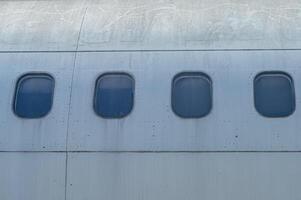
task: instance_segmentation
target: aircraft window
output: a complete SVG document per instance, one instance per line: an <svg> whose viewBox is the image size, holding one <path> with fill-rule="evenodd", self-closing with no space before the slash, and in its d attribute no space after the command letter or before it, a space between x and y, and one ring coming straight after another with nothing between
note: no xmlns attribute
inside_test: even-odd
<svg viewBox="0 0 301 200"><path fill-rule="evenodd" d="M54 80L50 75L46 74L28 74L23 76L18 80L15 92L14 105L14 111L16 115L22 118L39 118L47 115L51 109L53 100L54 86L55 85Z"/></svg>
<svg viewBox="0 0 301 200"><path fill-rule="evenodd" d="M254 80L254 95L255 107L258 112L262 115L268 117L285 117L290 115L294 112L295 108L295 95L293 79L292 80L291 76L283 72L264 72L257 75Z"/></svg>
<svg viewBox="0 0 301 200"><path fill-rule="evenodd" d="M124 117L130 113L133 107L134 97L134 79L130 75L123 73L108 73L103 75L102 75L97 79L96 84L94 100L94 109L96 113L100 116L104 118L120 118Z"/></svg>
<svg viewBox="0 0 301 200"><path fill-rule="evenodd" d="M185 72L179 74L174 77L172 87L172 108L175 114L181 117L186 118L200 118L206 116L211 111L212 105L212 82L209 76L203 73L199 72Z"/></svg>

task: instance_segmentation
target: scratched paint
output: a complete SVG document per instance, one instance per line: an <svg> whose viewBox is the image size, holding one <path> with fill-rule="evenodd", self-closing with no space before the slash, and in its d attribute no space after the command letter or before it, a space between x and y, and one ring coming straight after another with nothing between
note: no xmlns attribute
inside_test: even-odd
<svg viewBox="0 0 301 200"><path fill-rule="evenodd" d="M268 0L264 1L230 0L154 0L120 0L26 1L0 1L0 200L96 200L100 199L113 200L164 200L168 199L207 200L301 200L300 183L301 120L300 112L301 52L301 0ZM294 79L296 94L296 111L288 117L275 119L265 118L255 111L253 99L253 79L259 72L272 70L286 71ZM213 108L209 115L200 119L181 119L172 112L170 102L172 78L183 71L200 71L209 75L213 83ZM135 94L133 111L126 118L111 120L98 117L93 110L93 98L95 82L103 72L128 72L135 80ZM52 111L44 118L33 120L20 119L12 113L13 96L16 82L20 76L29 72L47 72L53 76L56 82Z"/></svg>
<svg viewBox="0 0 301 200"><path fill-rule="evenodd" d="M0 51L28 50L39 51L57 50L61 51L90 50L138 50L215 49L299 49L301 44L301 2L297 0L286 1L280 0L257 1L237 0L220 0L216 1L204 0L197 1L193 0L184 1L180 0L165 0L149 1L145 0L117 1L76 0L76 1L30 1L18 2L17 9L14 1L2 1L0 5Z"/></svg>

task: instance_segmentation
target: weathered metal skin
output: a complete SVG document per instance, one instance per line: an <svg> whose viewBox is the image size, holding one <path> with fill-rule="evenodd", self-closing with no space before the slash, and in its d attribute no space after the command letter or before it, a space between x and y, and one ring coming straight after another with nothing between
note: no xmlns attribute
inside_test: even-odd
<svg viewBox="0 0 301 200"><path fill-rule="evenodd" d="M297 0L286 1L280 0L255 1L239 0L201 0L197 1L193 0L162 0L158 1L136 0L125 1L121 0L112 1L100 0L77 0L73 1L1 1L0 10L0 51L41 51L110 50L163 50L217 49L299 49L301 44L301 2Z"/></svg>
<svg viewBox="0 0 301 200"><path fill-rule="evenodd" d="M278 0L256 1L234 0L128 0L104 1L90 0L0 1L0 200L121 200L201 200L300 200L301 167L301 99L301 1L295 0L288 1ZM209 115L199 119L183 119L174 114L171 107L171 87L173 77L179 72L201 71L211 77L213 85L213 106ZM269 118L261 116L254 108L253 81L257 74L264 71L283 71L290 75L294 81L296 101L296 109L291 116L280 118ZM123 119L105 119L97 116L93 110L93 98L95 82L100 75L109 72L126 72L135 79L134 109ZM25 119L17 117L12 110L15 86L19 77L30 72L49 73L55 80L55 89L52 109L48 115L39 119Z"/></svg>

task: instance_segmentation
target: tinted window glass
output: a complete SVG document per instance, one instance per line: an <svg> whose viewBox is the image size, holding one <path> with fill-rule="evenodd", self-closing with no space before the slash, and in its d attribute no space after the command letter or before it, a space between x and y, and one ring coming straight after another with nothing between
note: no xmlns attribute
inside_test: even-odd
<svg viewBox="0 0 301 200"><path fill-rule="evenodd" d="M172 90L172 107L174 112L179 116L185 118L198 118L206 116L210 111L212 107L212 83L210 78L206 75L202 73L192 73L181 73L176 76L173 81Z"/></svg>
<svg viewBox="0 0 301 200"><path fill-rule="evenodd" d="M289 115L293 113L295 109L295 97L294 86L292 78L288 74L281 72L265 72L256 76L254 82L254 94L255 106L257 111L264 116L269 117L284 117Z"/></svg>
<svg viewBox="0 0 301 200"><path fill-rule="evenodd" d="M14 111L19 117L26 118L39 118L45 116L50 110L52 106L53 95L54 89L54 79L50 75L44 74L29 74L25 75L18 80L16 89L15 93L14 106Z"/></svg>
<svg viewBox="0 0 301 200"><path fill-rule="evenodd" d="M127 74L121 73L113 73L111 74L105 74L99 77L96 83L95 94L94 105L94 109L97 114L102 117L107 118L121 118L125 116L130 113L133 107L134 95L134 81L132 77Z"/></svg>

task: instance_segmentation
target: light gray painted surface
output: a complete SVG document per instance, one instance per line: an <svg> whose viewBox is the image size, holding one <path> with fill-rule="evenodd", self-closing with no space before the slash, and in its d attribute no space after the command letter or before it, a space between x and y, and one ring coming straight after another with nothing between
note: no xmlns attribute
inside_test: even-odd
<svg viewBox="0 0 301 200"><path fill-rule="evenodd" d="M300 153L73 153L69 155L67 195L67 200L97 200L101 199L116 200L184 200L242 200L297 200L301 199L301 193L300 189L301 179L301 157Z"/></svg>
<svg viewBox="0 0 301 200"><path fill-rule="evenodd" d="M52 53L48 54L42 53L30 53L26 54L18 53L13 54L9 53L2 53L0 56L0 86L1 90L0 107L1 112L0 117L0 151L61 151L66 149L67 124L68 118L69 105L71 85L72 74L74 63L74 53ZM56 82L52 109L48 115L39 119L23 119L16 116L13 111L13 102L15 89L18 78L24 74L31 72L45 72L51 74L54 78Z"/></svg>
<svg viewBox="0 0 301 200"><path fill-rule="evenodd" d="M145 0L117 1L95 0L87 5L87 13L83 24L79 49L181 49L227 49L256 48L300 48L300 15L300 1L293 0L289 1L277 0L260 1L236 0L199 0L151 1Z"/></svg>
<svg viewBox="0 0 301 200"><path fill-rule="evenodd" d="M301 60L300 51L233 51L231 52L142 52L120 53L78 53L74 78L70 117L70 129L68 141L68 150L75 151L301 151L301 136L297 130L301 130L300 100L301 70ZM253 99L253 80L256 74L266 70L282 70L292 75L295 82L296 98L296 111L290 116L286 118L265 118L258 114L255 109ZM199 71L207 73L211 77L213 84L213 109L208 116L198 119L183 119L178 117L172 112L170 104L172 78L178 73L183 71ZM96 115L93 111L93 98L95 81L100 74L110 71L123 71L132 74L136 82L134 110L128 116L122 119L104 119Z"/></svg>
<svg viewBox="0 0 301 200"><path fill-rule="evenodd" d="M75 50L77 45L77 41L84 11L82 7L85 1L77 0L57 1L45 0L41 1L37 0L29 1L30 0L18 1L5 0L0 2L0 51L37 51L42 50L46 51L51 50Z"/></svg>
<svg viewBox="0 0 301 200"><path fill-rule="evenodd" d="M70 1L32 0L16 1L2 0L0 7L0 199L7 200L155 200L200 200L300 200L301 164L300 112L301 70L301 0L268 0L264 1L230 0L157 0L153 1L141 0L80 0ZM257 73L267 70L282 70L290 74L295 81L296 97L296 111L290 117L275 119L264 118L255 111L253 104L253 79ZM184 71L201 71L207 73L213 80L213 110L206 118L185 120L176 116L171 110L170 103L171 81L175 74ZM95 80L100 74L109 71L122 71L132 74L136 82L135 102L133 111L128 117L117 120L105 120L95 115L92 108ZM56 82L53 107L49 115L41 119L29 120L20 119L13 114L12 105L15 86L18 77L27 72L47 72L54 76ZM75 73L72 86L73 68ZM153 153L143 151L158 151ZM56 153L48 151L62 151ZM294 151L284 153L280 151Z"/></svg>
<svg viewBox="0 0 301 200"><path fill-rule="evenodd" d="M1 1L0 8L0 51L49 50L76 50L78 45L78 50L118 50L141 49L147 50L152 49L236 49L278 49L288 48L299 49L301 45L301 0L267 0L263 1L257 0L253 1L245 0L176 0L172 1L166 0L157 0L153 1L143 0L132 0L128 1L120 0L113 1L101 0L76 0L56 1L46 0L42 1L35 0L31 1Z"/></svg>
<svg viewBox="0 0 301 200"><path fill-rule="evenodd" d="M0 152L0 199L3 200L64 200L65 194L65 153L12 153L14 152L6 153Z"/></svg>

